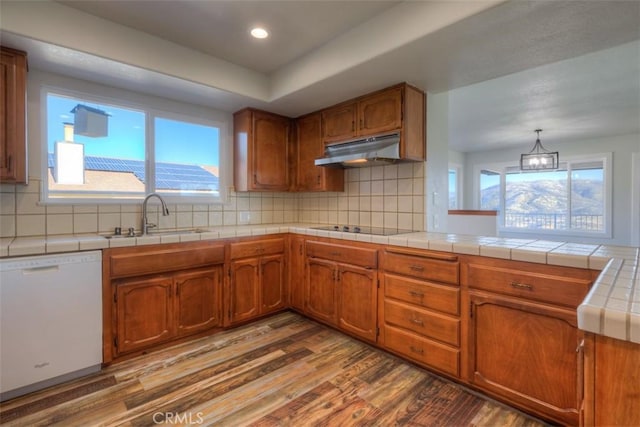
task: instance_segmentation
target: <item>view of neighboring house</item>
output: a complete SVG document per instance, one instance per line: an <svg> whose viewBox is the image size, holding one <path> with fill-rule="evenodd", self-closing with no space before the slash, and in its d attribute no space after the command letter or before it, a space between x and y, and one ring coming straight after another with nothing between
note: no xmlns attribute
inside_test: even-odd
<svg viewBox="0 0 640 427"><path fill-rule="evenodd" d="M84 184L60 184L55 181L55 160L53 152L48 154L49 186L49 191L112 191L138 193L145 191L145 162L140 160L131 160L92 156L84 156ZM163 191L207 191L213 188L219 188L218 167L175 164L177 163L156 163L156 188Z"/></svg>

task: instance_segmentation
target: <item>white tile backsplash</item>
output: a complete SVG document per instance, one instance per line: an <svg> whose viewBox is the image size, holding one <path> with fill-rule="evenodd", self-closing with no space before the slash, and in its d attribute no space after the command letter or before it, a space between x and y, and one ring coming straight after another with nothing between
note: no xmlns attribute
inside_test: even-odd
<svg viewBox="0 0 640 427"><path fill-rule="evenodd" d="M224 204L210 204L202 203L169 205L170 215L165 217L159 213L159 205L154 203L148 205L148 222L158 224L159 229L203 228L245 224L264 224L302 221L327 224L348 223L379 227L398 227L424 230L424 168L422 164L407 163L405 164L349 169L345 170L345 192L311 193L231 193ZM125 233L130 226L139 232L141 227L142 203L130 204L87 204L65 205L61 204L43 205L39 203L41 180L31 177L28 185L0 184L0 237L4 238L51 235L111 233L120 226Z"/></svg>

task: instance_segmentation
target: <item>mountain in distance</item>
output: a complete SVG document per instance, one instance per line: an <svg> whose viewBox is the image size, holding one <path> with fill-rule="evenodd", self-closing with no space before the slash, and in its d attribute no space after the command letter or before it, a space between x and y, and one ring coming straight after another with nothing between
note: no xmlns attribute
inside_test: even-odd
<svg viewBox="0 0 640 427"><path fill-rule="evenodd" d="M531 182L516 182L507 184L505 206L506 213L537 214L549 214L566 212L568 207L567 192L567 182L558 180L542 180ZM576 179L572 181L572 215L603 215L604 202L603 181ZM500 192L499 185L485 188L481 193L481 206L485 209L493 209L500 210Z"/></svg>

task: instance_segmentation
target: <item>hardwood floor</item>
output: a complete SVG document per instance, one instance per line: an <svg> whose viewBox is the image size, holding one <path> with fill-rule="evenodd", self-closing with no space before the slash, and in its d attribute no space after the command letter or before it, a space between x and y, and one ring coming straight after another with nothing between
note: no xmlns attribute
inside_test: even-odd
<svg viewBox="0 0 640 427"><path fill-rule="evenodd" d="M108 367L100 373L25 396L0 404L0 421L2 425L23 426L57 425L62 426L124 425L129 426L170 425L267 426L541 426L538 421L478 396L397 358L291 312L285 312L243 327L162 350Z"/></svg>

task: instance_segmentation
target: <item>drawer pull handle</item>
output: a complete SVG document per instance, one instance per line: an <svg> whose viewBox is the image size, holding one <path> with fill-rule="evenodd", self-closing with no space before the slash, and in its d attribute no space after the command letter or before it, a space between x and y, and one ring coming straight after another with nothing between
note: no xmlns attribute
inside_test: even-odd
<svg viewBox="0 0 640 427"><path fill-rule="evenodd" d="M339 252L334 252L336 251L330 253L331 257L332 256L340 257L341 255L341 253Z"/></svg>
<svg viewBox="0 0 640 427"><path fill-rule="evenodd" d="M408 292L410 296L415 297L423 298L424 297L424 293L411 290L411 291Z"/></svg>
<svg viewBox="0 0 640 427"><path fill-rule="evenodd" d="M419 265L411 265L410 268L413 271L422 272L424 271L424 267Z"/></svg>
<svg viewBox="0 0 640 427"><path fill-rule="evenodd" d="M418 354L422 355L424 354L424 350L420 348L417 348L413 346L410 346L410 350L415 353Z"/></svg>
<svg viewBox="0 0 640 427"><path fill-rule="evenodd" d="M511 285L512 287L517 288L531 290L533 290L533 286L532 285L515 282L512 282Z"/></svg>
<svg viewBox="0 0 640 427"><path fill-rule="evenodd" d="M424 326L424 324L422 320L420 319L413 318L409 320L411 321L411 322L417 325Z"/></svg>

